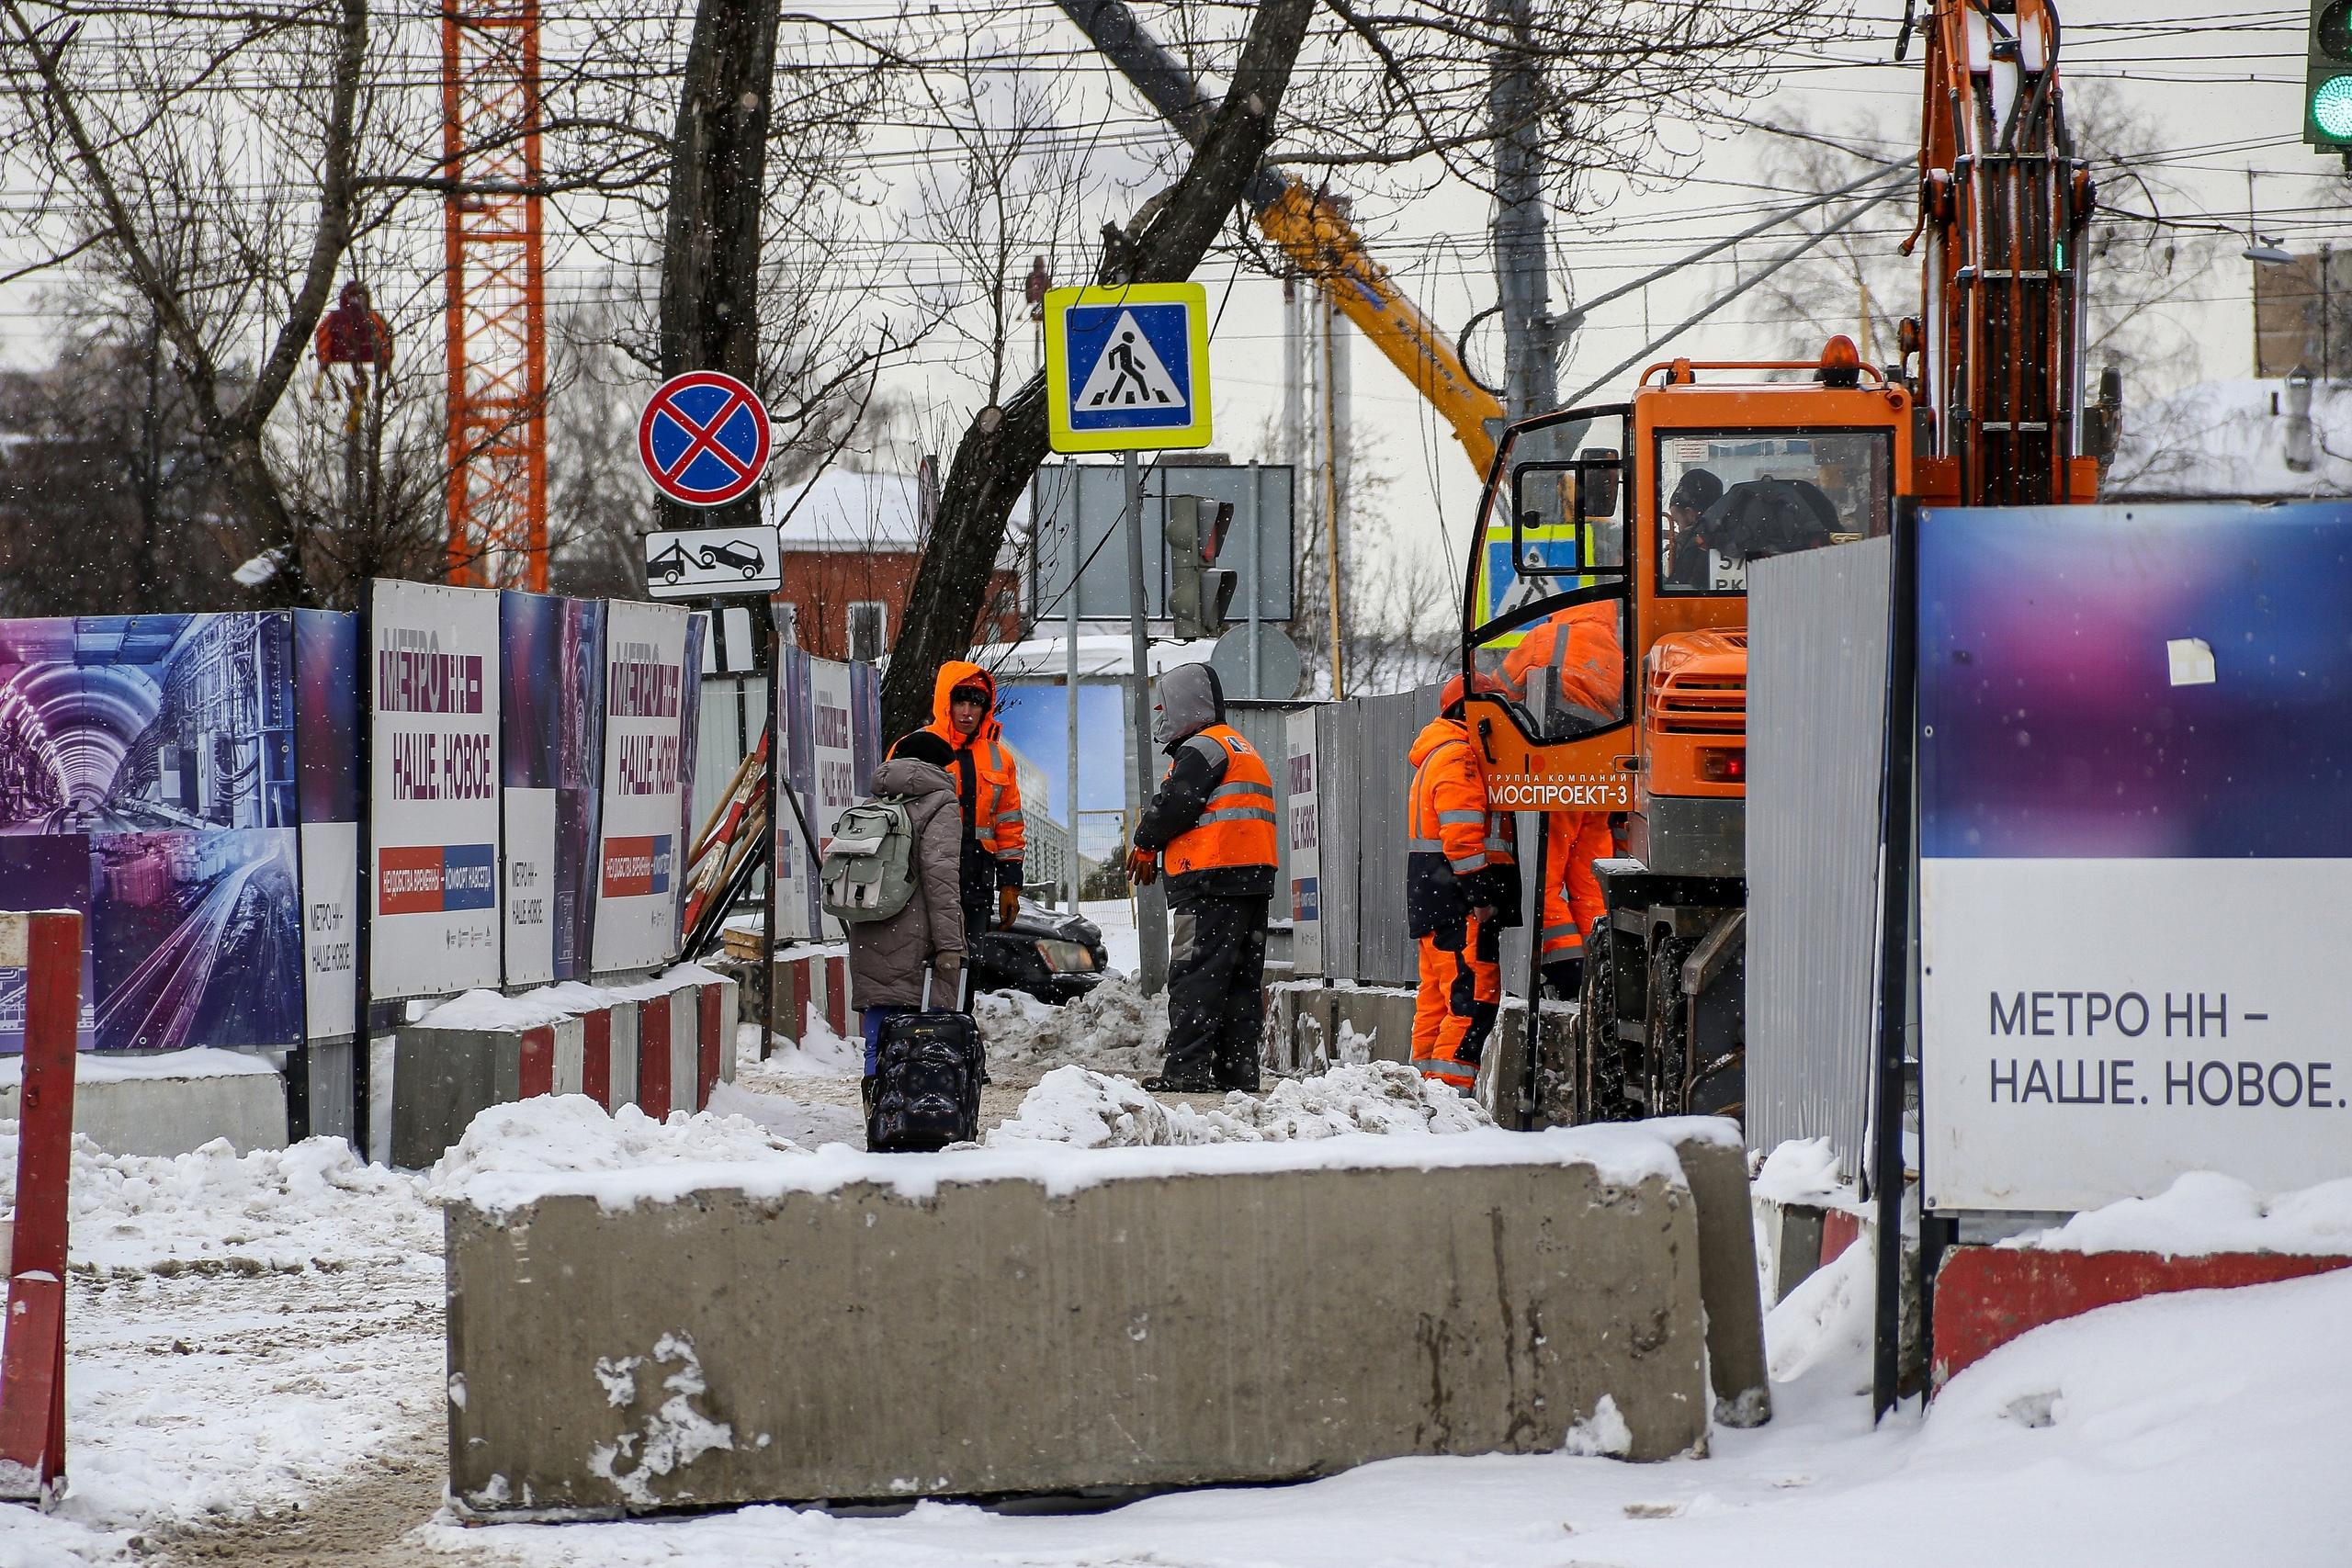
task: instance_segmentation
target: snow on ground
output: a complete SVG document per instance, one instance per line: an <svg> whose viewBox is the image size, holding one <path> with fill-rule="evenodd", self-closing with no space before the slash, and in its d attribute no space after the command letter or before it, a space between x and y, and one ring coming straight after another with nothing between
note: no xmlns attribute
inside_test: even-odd
<svg viewBox="0 0 2352 1568"><path fill-rule="evenodd" d="M2352 1255L2352 1178L2330 1181L2272 1200L2241 1181L2214 1172L2189 1172L2178 1177L2166 1191L2150 1199L2128 1199L2097 1211L2075 1215L2062 1226L2009 1240L2001 1246L2078 1252L2143 1251L2167 1255L2237 1252Z"/></svg>
<svg viewBox="0 0 2352 1568"><path fill-rule="evenodd" d="M1766 1323L1776 1417L1761 1429L1714 1431L1711 1457L1642 1467L1580 1454L1390 1461L1309 1484L1173 1494L1097 1514L1045 1517L928 1503L896 1517L844 1517L771 1506L640 1522L465 1529L438 1517L443 1459L440 1219L431 1197L487 1176L523 1184L582 1172L707 1179L732 1169L889 1165L794 1134L792 1115L855 1112L735 1085L714 1111L660 1123L571 1097L488 1111L429 1179L359 1166L332 1139L239 1156L220 1145L170 1160L75 1148L68 1376L70 1493L54 1515L0 1507L0 1568L143 1559L615 1568L712 1562L762 1568L1400 1568L1475 1563L1500 1568L1808 1568L1897 1557L1933 1568L2008 1562L2301 1568L2345 1562L2352 1506L2341 1479L2352 1459L2352 1273L2129 1303L2027 1334L1954 1378L1924 1419L1915 1402L1874 1431L1869 1423L1870 1254L1856 1246L1776 1306ZM1210 1106L1151 1101L1130 1083L1070 1065L1049 1072L991 1145L935 1162L1089 1164L1308 1155L1266 1145L1335 1137L1411 1161L1428 1132L1467 1156L1502 1139L1466 1100L1428 1098L1400 1070L1374 1064ZM2352 1191L2340 1182L2271 1200L2206 1177L2051 1232L2044 1245L2314 1246L2343 1235ZM1555 1134L1630 1159L1634 1128ZM14 1167L14 1126L0 1122L0 1198ZM1227 1148L1111 1147L1211 1134Z"/></svg>
<svg viewBox="0 0 2352 1568"><path fill-rule="evenodd" d="M1018 992L984 993L973 999L973 1013L987 1046L989 1071L1001 1078L1035 1079L1057 1066L1074 1065L1139 1078L1159 1072L1164 1062L1168 1028L1165 998L1145 998L1133 974L1111 974L1091 993L1058 1007Z"/></svg>
<svg viewBox="0 0 2352 1568"><path fill-rule="evenodd" d="M416 1439L437 1429L443 1374L441 1222L413 1178L357 1164L341 1141L318 1138L288 1149L235 1155L223 1141L175 1158L110 1156L76 1138L70 1200L67 1408L69 1494L53 1516L0 1507L0 1563L102 1562L124 1551L190 1541L252 1515L290 1507L337 1475L437 1468L439 1452ZM17 1124L0 1121L0 1193L13 1205Z"/></svg>
<svg viewBox="0 0 2352 1568"><path fill-rule="evenodd" d="M1068 1065L1052 1070L1024 1099L1016 1115L988 1134L983 1142L995 1148L1041 1142L1069 1144L1086 1148L1318 1139L1351 1134L1455 1134L1494 1125L1485 1109L1455 1093L1431 1085L1399 1063L1340 1066L1321 1077L1276 1083L1263 1099L1231 1092L1221 1106L1200 1110L1178 1101L1157 1100L1129 1080Z"/></svg>

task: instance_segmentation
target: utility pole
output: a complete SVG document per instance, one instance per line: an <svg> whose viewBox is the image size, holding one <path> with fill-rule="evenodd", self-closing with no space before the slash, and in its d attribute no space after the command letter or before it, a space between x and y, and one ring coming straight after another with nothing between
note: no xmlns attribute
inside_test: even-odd
<svg viewBox="0 0 2352 1568"><path fill-rule="evenodd" d="M1490 66L1489 120L1494 141L1496 207L1492 226L1500 315L1505 339L1505 417L1513 422L1555 408L1559 329L1548 308L1537 66L1532 41L1532 0L1488 0L1488 12L1501 39Z"/></svg>

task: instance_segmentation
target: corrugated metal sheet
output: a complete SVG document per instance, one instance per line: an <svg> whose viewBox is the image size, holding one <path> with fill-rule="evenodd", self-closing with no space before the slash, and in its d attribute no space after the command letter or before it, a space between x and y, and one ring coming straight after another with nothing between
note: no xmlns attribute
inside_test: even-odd
<svg viewBox="0 0 2352 1568"><path fill-rule="evenodd" d="M1866 1161L1872 1055L1881 798L1887 678L1891 541L1882 538L1754 562L1750 569L1747 840L1750 916L1748 938L1747 1134L1750 1147L1768 1151L1787 1139L1827 1136L1847 1179L1857 1177Z"/></svg>
<svg viewBox="0 0 2352 1568"><path fill-rule="evenodd" d="M1339 980L1358 978L1358 886L1362 858L1358 851L1359 791L1348 784L1352 759L1356 758L1358 721L1355 704L1329 704L1317 710L1317 739L1322 862L1323 936L1326 976Z"/></svg>
<svg viewBox="0 0 2352 1568"><path fill-rule="evenodd" d="M1406 933L1405 881L1411 771L1406 758L1413 739L1437 711L1436 687L1413 692L1362 698L1352 703L1358 721L1353 752L1339 758L1340 778L1355 780L1358 807L1353 846L1357 867L1357 979L1368 984L1412 984L1416 977L1415 944Z"/></svg>

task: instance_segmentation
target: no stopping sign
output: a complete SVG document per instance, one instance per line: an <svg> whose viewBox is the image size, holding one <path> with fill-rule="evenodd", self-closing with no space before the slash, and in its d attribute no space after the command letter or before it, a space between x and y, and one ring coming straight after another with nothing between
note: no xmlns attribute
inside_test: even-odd
<svg viewBox="0 0 2352 1568"><path fill-rule="evenodd" d="M639 459L655 486L673 500L696 507L716 506L736 499L756 483L771 453L771 431L768 414L755 392L735 378L717 371L694 371L672 378L659 389L641 414L638 434Z"/></svg>

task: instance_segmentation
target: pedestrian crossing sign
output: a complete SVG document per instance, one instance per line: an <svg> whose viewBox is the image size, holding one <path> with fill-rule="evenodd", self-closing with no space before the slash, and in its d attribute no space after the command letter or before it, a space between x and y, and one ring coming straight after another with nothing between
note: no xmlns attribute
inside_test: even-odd
<svg viewBox="0 0 2352 1568"><path fill-rule="evenodd" d="M1212 440L1208 376L1208 319L1205 288L1196 283L1052 289L1045 298L1046 370L1051 447L1064 453L1203 447Z"/></svg>

